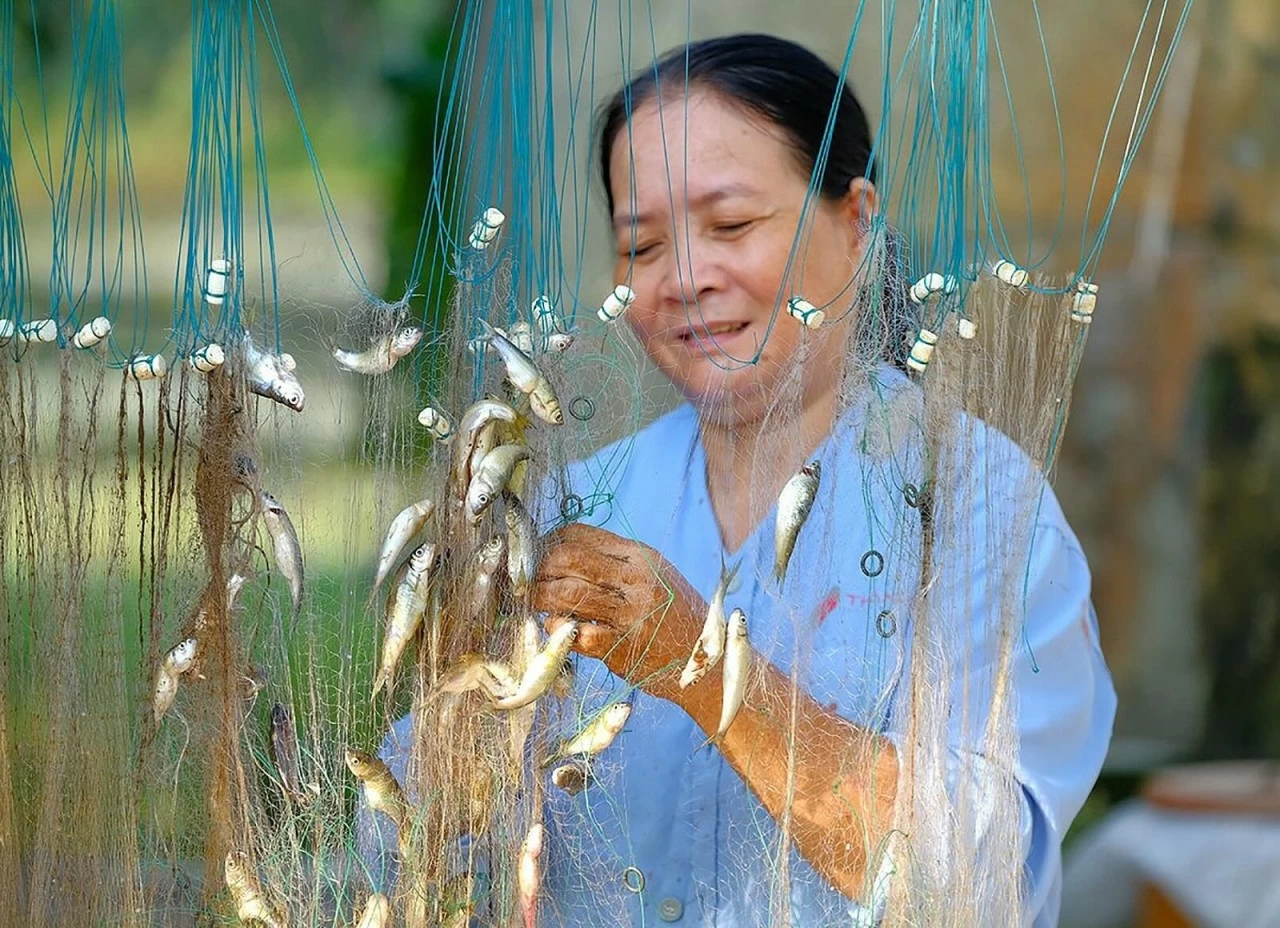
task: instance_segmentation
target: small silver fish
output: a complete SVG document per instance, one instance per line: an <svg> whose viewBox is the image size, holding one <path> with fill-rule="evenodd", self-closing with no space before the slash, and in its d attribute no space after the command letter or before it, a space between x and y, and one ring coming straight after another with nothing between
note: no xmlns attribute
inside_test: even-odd
<svg viewBox="0 0 1280 928"><path fill-rule="evenodd" d="M243 343L246 378L251 392L279 403L297 412L302 412L305 405L305 395L294 371L295 365L291 356L284 354L277 356L258 349L247 334Z"/></svg>
<svg viewBox="0 0 1280 928"><path fill-rule="evenodd" d="M748 639L746 617L742 610L735 608L730 616L723 665L722 702L721 715L717 732L707 743L718 740L724 736L738 713L744 698L751 665L751 651Z"/></svg>
<svg viewBox="0 0 1280 928"><path fill-rule="evenodd" d="M802 467L799 472L790 478L780 494L777 505L775 533L775 556L774 575L780 586L784 582L786 571L800 531L807 519L817 494L821 475L820 461L814 460Z"/></svg>
<svg viewBox="0 0 1280 928"><path fill-rule="evenodd" d="M482 688L493 700L509 697L516 692L517 682L510 669L500 661L490 660L479 654L464 654L441 677L436 686L428 697L428 702L444 694L457 695Z"/></svg>
<svg viewBox="0 0 1280 928"><path fill-rule="evenodd" d="M237 915L242 922L257 921L267 928L285 928L285 920L266 899L254 869L244 853L235 849L227 853L224 869L226 882L237 909Z"/></svg>
<svg viewBox="0 0 1280 928"><path fill-rule="evenodd" d="M573 330L568 328L548 296L543 296L534 301L532 309L536 330L543 350L559 353L567 350L574 342Z"/></svg>
<svg viewBox="0 0 1280 928"><path fill-rule="evenodd" d="M701 634L686 665L681 674L679 684L682 689L697 682L720 660L724 650L727 624L724 608L727 591L737 574L741 561L727 571L722 559L720 580L713 594Z"/></svg>
<svg viewBox="0 0 1280 928"><path fill-rule="evenodd" d="M409 811L402 788L388 767L381 759L359 749L347 748L346 761L348 767L361 783L366 801L370 808L386 815L402 833L408 821Z"/></svg>
<svg viewBox="0 0 1280 928"><path fill-rule="evenodd" d="M181 675L190 670L195 660L198 644L196 637L189 637L184 639L172 648L166 656L164 663L169 670L176 675Z"/></svg>
<svg viewBox="0 0 1280 928"><path fill-rule="evenodd" d="M175 701L178 688L178 677L167 666L162 664L157 673L153 688L152 704L154 721L158 724Z"/></svg>
<svg viewBox="0 0 1280 928"><path fill-rule="evenodd" d="M484 621L493 611L497 589L495 576L501 565L506 548L506 544L502 536L495 536L479 548L473 558L469 608L467 618L471 621Z"/></svg>
<svg viewBox="0 0 1280 928"><path fill-rule="evenodd" d="M508 711L508 756L513 777L521 781L525 772L526 747L536 719L536 706L531 702ZM539 651L540 631L538 623L531 612L526 612L520 623L519 631L514 640L509 665L518 682L512 691L499 699L514 699L519 692L519 685Z"/></svg>
<svg viewBox="0 0 1280 928"><path fill-rule="evenodd" d="M296 732L288 709L278 702L273 705L271 712L270 747L283 790L288 798L296 801L307 797L302 791L299 773L299 756Z"/></svg>
<svg viewBox="0 0 1280 928"><path fill-rule="evenodd" d="M508 531L508 573L515 596L521 599L525 598L537 569L537 530L527 509L516 494L505 492L503 497L506 508L505 520Z"/></svg>
<svg viewBox="0 0 1280 928"><path fill-rule="evenodd" d="M417 547L401 569L396 583L386 601L386 624L379 670L374 682L373 694L375 698L382 688L392 682L396 667L405 648L420 626L425 612L430 583L429 576L437 555L437 547L430 542Z"/></svg>
<svg viewBox="0 0 1280 928"><path fill-rule="evenodd" d="M466 509L473 523L478 523L482 514L507 486L511 479L517 465L531 457L528 447L522 444L507 444L497 446L482 459L468 486L466 497Z"/></svg>
<svg viewBox="0 0 1280 928"><path fill-rule="evenodd" d="M374 892L368 899L357 924L355 928L387 928L391 923L391 904L387 896L379 892Z"/></svg>
<svg viewBox="0 0 1280 928"><path fill-rule="evenodd" d="M515 423L519 416L509 404L499 400L487 398L475 403L465 411L460 421L456 436L457 445L453 460L454 480L459 492L465 492L471 480L474 469L488 452L498 445L496 424L500 422Z"/></svg>
<svg viewBox="0 0 1280 928"><path fill-rule="evenodd" d="M547 762L549 764L563 758L578 755L594 756L604 751L623 729L631 713L632 708L630 704L625 702L617 702L607 707L586 725L579 733L563 742Z"/></svg>
<svg viewBox="0 0 1280 928"><path fill-rule="evenodd" d="M179 687L180 677L194 666L197 653L197 638L188 636L172 648L163 659L157 673L153 687L152 702L154 721L158 724L174 703Z"/></svg>
<svg viewBox="0 0 1280 928"><path fill-rule="evenodd" d="M569 621L559 626L549 637L545 647L534 655L523 672L517 690L512 696L495 701L496 708L507 710L516 709L532 704L547 691L558 676L567 658L577 634L577 623Z"/></svg>
<svg viewBox="0 0 1280 928"><path fill-rule="evenodd" d="M553 784L570 795L576 795L588 786L591 781L591 774L585 765L577 762L572 762L558 766L552 771L551 778Z"/></svg>
<svg viewBox="0 0 1280 928"><path fill-rule="evenodd" d="M434 511L434 503L430 500L424 499L405 508L392 520L385 535L378 560L373 590L377 590L390 572L405 545L424 527Z"/></svg>
<svg viewBox="0 0 1280 928"><path fill-rule="evenodd" d="M236 602L241 591L248 578L237 571L228 578L227 585L227 610L230 614L234 609Z"/></svg>
<svg viewBox="0 0 1280 928"><path fill-rule="evenodd" d="M554 389L533 361L517 345L497 331L485 321L481 320L488 341L500 355L506 367L508 379L516 389L528 396L532 410L541 419L549 424L560 425L564 424L564 416Z"/></svg>
<svg viewBox="0 0 1280 928"><path fill-rule="evenodd" d="M536 928L537 916L537 905L541 879L538 861L542 851L543 835L543 825L537 821L531 827L522 843L517 872L517 883L524 928Z"/></svg>
<svg viewBox="0 0 1280 928"><path fill-rule="evenodd" d="M423 336L423 330L416 326L410 326L386 334L376 339L369 348L361 352L335 347L331 350L338 367L344 371L373 376L384 374L392 370L396 363L416 347Z"/></svg>
<svg viewBox="0 0 1280 928"><path fill-rule="evenodd" d="M292 522L283 506L268 492L262 491L260 497L265 523L273 544L273 552L277 568L289 583L294 614L295 618L300 608L303 592L304 573L302 556L298 537Z"/></svg>

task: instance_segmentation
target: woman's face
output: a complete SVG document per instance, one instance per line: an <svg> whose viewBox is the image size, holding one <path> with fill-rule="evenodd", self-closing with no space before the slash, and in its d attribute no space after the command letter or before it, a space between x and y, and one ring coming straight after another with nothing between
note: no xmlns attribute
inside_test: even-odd
<svg viewBox="0 0 1280 928"><path fill-rule="evenodd" d="M678 88L641 105L615 139L609 162L617 249L616 280L629 283L637 297L626 317L652 360L709 419L731 425L760 421L792 369L803 337L816 342L804 365L803 390L810 395L837 388L864 230L874 208L874 190L859 180L842 201L814 198L800 230L809 178L778 128L711 91ZM819 330L808 330L785 312L786 300L795 294L826 310L827 323ZM798 230L806 233L788 269Z"/></svg>

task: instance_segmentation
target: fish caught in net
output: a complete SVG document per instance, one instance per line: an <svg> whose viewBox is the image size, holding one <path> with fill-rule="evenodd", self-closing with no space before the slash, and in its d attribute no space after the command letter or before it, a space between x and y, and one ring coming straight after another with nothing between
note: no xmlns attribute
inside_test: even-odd
<svg viewBox="0 0 1280 928"><path fill-rule="evenodd" d="M55 20L72 40L56 67L40 58L43 6L0 5L6 81L0 123L0 924L631 925L998 925L1056 906L1057 847L1102 763L1112 697L1088 604L1088 570L1050 488L1071 395L1098 299L1094 280L1119 191L1136 157L1190 4L1137 4L1097 134L1063 140L1054 77L1080 64L1049 53L1055 11L968 2L850 6L827 65L800 46L723 22L701 21L692 2L563 5L502 1L453 4L431 150L421 154L432 177L412 260L381 291L322 169L284 51L291 22L267 3L194 0L189 23L190 133L179 222L154 246L125 104L130 38L144 25L138 6L120 0L68 4ZM315 185L309 245L324 254L305 266L331 298L292 294L287 246L272 201L271 135L282 123ZM1031 154L1062 164L1084 151L1093 171L1063 204L1052 228L1033 227L1018 196ZM166 307L156 318L147 269L173 259ZM1066 201L1086 198L1079 248L1067 247ZM1036 135L1020 129L1016 100L1039 92Z"/></svg>

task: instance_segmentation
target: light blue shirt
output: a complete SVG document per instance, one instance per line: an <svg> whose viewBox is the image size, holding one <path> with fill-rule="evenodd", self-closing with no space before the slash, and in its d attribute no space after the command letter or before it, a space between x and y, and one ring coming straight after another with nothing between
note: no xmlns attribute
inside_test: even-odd
<svg viewBox="0 0 1280 928"><path fill-rule="evenodd" d="M726 604L746 611L752 647L786 674L800 652L802 684L815 701L903 746L913 663L912 605L921 585L920 488L924 482L918 389L895 371L882 371L814 455L822 464L821 486L781 591L772 579L774 520L772 511L737 552L724 552L706 484L705 460L695 411L685 404L636 434L569 468L568 488L587 503L586 521L653 546L708 600L718 583L721 560L741 560L741 583ZM1013 775L1020 790L1020 828L1025 876L1024 924L1056 925L1061 883L1060 842L1099 774L1110 736L1116 701L1099 646L1086 560L1049 487L1011 440L968 418L957 427L966 439L964 461L939 464L958 503L934 502L936 578L929 593L939 615L931 635L951 672L946 687L951 717L937 750L948 791L960 780L980 783L989 771L981 740L991 694L1001 602L1019 639L1012 648ZM632 688L594 660L578 657L575 682L582 719L619 697L633 700L628 726L594 765L595 784L576 796L548 789L539 925L767 925L776 911L778 827L717 749L695 750L707 737L678 706ZM792 848L789 864L794 925L856 924L869 911L836 891ZM388 736L381 753L402 780L409 743L409 719L402 719ZM981 804L967 815L947 815L977 832L968 839L979 847L992 812ZM1019 591L991 581L993 547L1019 574ZM1026 531L988 531L1019 514Z"/></svg>

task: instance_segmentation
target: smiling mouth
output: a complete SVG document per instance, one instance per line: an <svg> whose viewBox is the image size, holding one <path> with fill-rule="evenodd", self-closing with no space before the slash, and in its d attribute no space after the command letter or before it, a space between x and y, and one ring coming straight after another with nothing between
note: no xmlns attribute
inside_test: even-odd
<svg viewBox="0 0 1280 928"><path fill-rule="evenodd" d="M692 345L699 341L723 338L737 334L745 330L751 324L747 322L724 322L688 329L679 334L678 340L685 344Z"/></svg>

